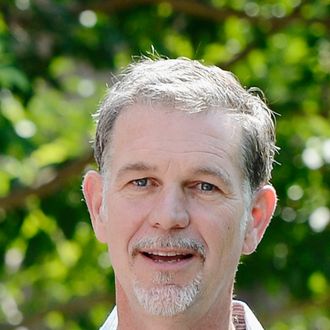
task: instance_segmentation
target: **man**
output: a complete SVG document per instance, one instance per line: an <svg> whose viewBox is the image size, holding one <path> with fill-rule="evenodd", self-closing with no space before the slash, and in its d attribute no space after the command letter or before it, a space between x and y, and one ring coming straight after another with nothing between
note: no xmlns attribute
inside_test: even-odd
<svg viewBox="0 0 330 330"><path fill-rule="evenodd" d="M101 172L89 171L84 178L83 189L97 240L107 244L116 279L116 307L101 329L221 329L263 329L246 304L232 300L234 279L241 254L251 254L256 248L268 225L276 204L276 192L269 183L274 155L276 151L272 113L258 96L248 93L231 74L216 67L208 67L198 62L185 59L144 59L129 66L109 91L99 109L95 146L95 156Z"/></svg>

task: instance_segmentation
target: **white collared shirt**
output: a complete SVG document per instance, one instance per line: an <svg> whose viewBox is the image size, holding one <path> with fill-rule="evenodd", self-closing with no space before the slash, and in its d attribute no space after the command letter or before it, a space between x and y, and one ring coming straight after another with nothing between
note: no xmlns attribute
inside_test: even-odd
<svg viewBox="0 0 330 330"><path fill-rule="evenodd" d="M233 303L233 320L235 324L235 328L238 330L263 330L263 328L249 307L243 302L234 300ZM117 308L115 306L114 308L103 325L99 330L117 330L118 322L117 312Z"/></svg>

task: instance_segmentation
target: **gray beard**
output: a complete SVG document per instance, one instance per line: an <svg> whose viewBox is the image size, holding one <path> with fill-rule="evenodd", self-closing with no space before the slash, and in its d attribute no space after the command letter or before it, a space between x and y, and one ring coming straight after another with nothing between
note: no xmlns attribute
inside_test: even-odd
<svg viewBox="0 0 330 330"><path fill-rule="evenodd" d="M172 277L171 273L165 272L158 272L153 280L154 286L148 289L141 286L138 281L135 282L133 287L134 293L138 301L148 314L155 316L172 317L187 310L194 302L200 291L202 279L202 274L200 271L197 275L191 282L184 286L180 286L169 283L172 282Z"/></svg>

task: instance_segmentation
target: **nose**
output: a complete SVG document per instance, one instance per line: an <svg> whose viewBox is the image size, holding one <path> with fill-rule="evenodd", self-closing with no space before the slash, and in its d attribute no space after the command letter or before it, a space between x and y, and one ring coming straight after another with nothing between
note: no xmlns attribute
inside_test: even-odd
<svg viewBox="0 0 330 330"><path fill-rule="evenodd" d="M149 214L149 222L151 226L161 229L165 230L176 229L180 229L184 228L188 226L190 222L190 218L189 213L187 209L187 202L183 191L178 187L173 187L169 189L164 189L159 195Z"/></svg>

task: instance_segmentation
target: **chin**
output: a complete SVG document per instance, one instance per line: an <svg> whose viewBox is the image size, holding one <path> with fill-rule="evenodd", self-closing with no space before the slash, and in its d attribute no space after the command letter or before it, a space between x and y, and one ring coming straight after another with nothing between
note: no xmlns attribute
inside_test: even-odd
<svg viewBox="0 0 330 330"><path fill-rule="evenodd" d="M154 316L167 317L173 317L186 311L197 299L201 290L202 278L202 274L200 271L193 280L184 285L174 284L172 275L168 273L159 273L155 278L151 287L147 288L137 281L135 281L133 288L136 299L146 312L146 313Z"/></svg>

